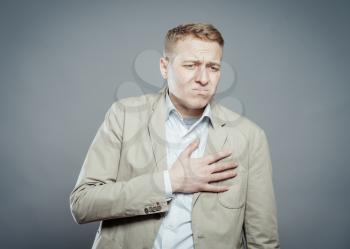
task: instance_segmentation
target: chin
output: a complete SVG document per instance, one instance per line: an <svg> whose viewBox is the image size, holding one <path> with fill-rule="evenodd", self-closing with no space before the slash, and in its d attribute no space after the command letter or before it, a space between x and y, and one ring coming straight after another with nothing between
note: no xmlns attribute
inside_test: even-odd
<svg viewBox="0 0 350 249"><path fill-rule="evenodd" d="M205 106L209 103L206 101L196 101L191 103L190 104L191 108L194 109L200 109L205 108Z"/></svg>

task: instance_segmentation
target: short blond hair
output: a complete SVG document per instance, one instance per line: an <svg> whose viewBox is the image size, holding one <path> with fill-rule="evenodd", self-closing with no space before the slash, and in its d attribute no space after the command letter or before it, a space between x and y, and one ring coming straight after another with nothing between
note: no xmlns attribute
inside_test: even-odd
<svg viewBox="0 0 350 249"><path fill-rule="evenodd" d="M178 40L183 40L188 37L191 36L200 40L216 42L223 48L224 44L224 40L221 34L218 29L211 24L203 23L188 23L186 24L182 24L175 27L169 30L166 35L164 41L164 47L163 52L164 56L168 56L172 52L174 46Z"/></svg>

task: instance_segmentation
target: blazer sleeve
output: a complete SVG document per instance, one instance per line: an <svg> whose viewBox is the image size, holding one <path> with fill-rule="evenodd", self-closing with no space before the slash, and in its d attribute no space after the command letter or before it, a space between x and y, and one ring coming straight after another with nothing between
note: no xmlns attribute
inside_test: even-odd
<svg viewBox="0 0 350 249"><path fill-rule="evenodd" d="M163 172L155 172L138 176L126 181L117 181L117 176L120 165L120 158L122 147L124 119L125 115L123 105L116 101L108 110L106 114L103 122L99 128L89 148L80 172L78 179L74 188L70 195L70 206L71 212L76 222L80 224L95 221L150 214L167 211L168 206L164 184L164 177Z"/></svg>
<svg viewBox="0 0 350 249"><path fill-rule="evenodd" d="M244 224L245 236L248 249L263 248L265 249L280 248L278 233L278 228L276 214L276 208L272 177L272 169L268 142L264 131L260 128L258 128L253 137L250 147L250 152L248 178L247 195Z"/></svg>

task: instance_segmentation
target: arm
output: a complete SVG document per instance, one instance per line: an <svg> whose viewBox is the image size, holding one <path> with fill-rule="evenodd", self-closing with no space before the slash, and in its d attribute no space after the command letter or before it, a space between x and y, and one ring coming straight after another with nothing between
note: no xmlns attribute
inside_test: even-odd
<svg viewBox="0 0 350 249"><path fill-rule="evenodd" d="M88 151L76 184L70 195L70 206L72 214L76 222L80 224L94 221L149 214L166 211L168 208L164 186L164 177L163 172L156 172L142 175L132 178L127 181L117 181L117 176L120 165L120 156L122 147L124 120L124 111L122 105L116 101L109 109L106 114L103 122L99 128L95 137Z"/></svg>
<svg viewBox="0 0 350 249"><path fill-rule="evenodd" d="M272 177L272 171L269 148L266 136L263 130L259 129L255 134L254 138L250 147L249 171L247 191L247 198L244 224L247 243L247 247L250 249L259 248L280 248L278 234L275 201Z"/></svg>

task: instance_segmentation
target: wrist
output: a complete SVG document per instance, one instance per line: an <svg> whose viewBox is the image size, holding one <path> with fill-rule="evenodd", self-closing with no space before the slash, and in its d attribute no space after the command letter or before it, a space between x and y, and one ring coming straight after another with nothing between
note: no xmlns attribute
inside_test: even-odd
<svg viewBox="0 0 350 249"><path fill-rule="evenodd" d="M180 188L179 181L177 180L176 173L173 171L175 170L170 169L169 172L170 180L172 191L173 193L178 192L179 192L179 186Z"/></svg>
<svg viewBox="0 0 350 249"><path fill-rule="evenodd" d="M163 174L164 174L164 178L165 194L166 198L169 199L173 198L173 192L171 184L171 178L170 180L169 170L165 170Z"/></svg>

